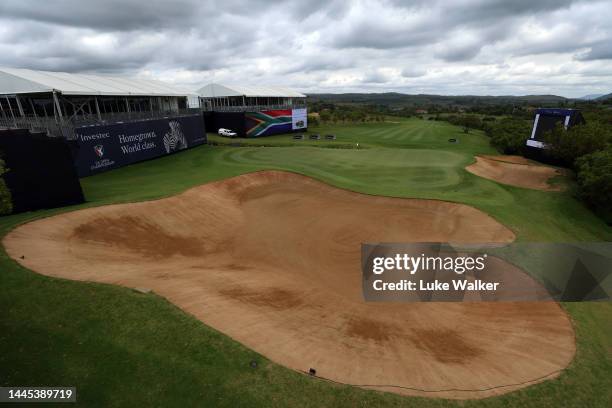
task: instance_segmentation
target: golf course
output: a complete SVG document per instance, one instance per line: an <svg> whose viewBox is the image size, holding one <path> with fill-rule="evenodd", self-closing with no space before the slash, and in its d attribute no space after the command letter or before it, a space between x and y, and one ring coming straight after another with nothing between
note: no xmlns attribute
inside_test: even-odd
<svg viewBox="0 0 612 408"><path fill-rule="evenodd" d="M607 407L612 397L610 378L612 374L612 303L562 303L573 325L576 347L575 359L554 378L502 395L479 399L456 400L408 396L359 388L317 378L277 364L197 319L154 291L146 293L107 283L82 282L41 275L25 268L9 257L3 246L0 261L0 385L77 386L79 403L89 406L280 406L502 407L506 406ZM209 134L209 145L81 179L87 203L77 206L0 217L0 230L3 237L21 224L62 213L98 206L156 200L176 196L195 187L263 170L296 173L336 188L374 196L439 200L471 206L509 229L519 242L612 241L612 229L572 195L573 182L569 174L552 178L550 192L498 183L465 170L480 156L497 156L484 133L475 129L466 134L461 128L442 121L394 118L376 123L323 125L310 129L311 133L336 135L335 140L294 140L290 134L254 139L229 139Z"/></svg>

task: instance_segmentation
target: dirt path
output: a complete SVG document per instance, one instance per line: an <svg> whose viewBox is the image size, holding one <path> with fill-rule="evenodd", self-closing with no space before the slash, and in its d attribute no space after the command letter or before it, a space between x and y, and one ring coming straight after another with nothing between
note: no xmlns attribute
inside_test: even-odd
<svg viewBox="0 0 612 408"><path fill-rule="evenodd" d="M360 242L454 241L459 242L509 242L515 238L512 232L484 213L467 206L440 201L384 198L359 194L337 189L303 176L267 170L197 187L177 196L156 201L86 209L28 223L9 233L3 242L9 254L26 267L45 275L152 289L187 312L278 363L300 371L316 368L318 375L341 382L405 394L453 398L479 398L506 392L543 378L567 366L575 352L572 324L556 303L364 303L361 291Z"/></svg>
<svg viewBox="0 0 612 408"><path fill-rule="evenodd" d="M561 175L560 171L552 167L536 164L520 156L476 156L476 162L466 167L466 170L478 176L502 183L519 187L548 191L560 191L564 188L559 185L553 185L549 184L549 180L554 177Z"/></svg>

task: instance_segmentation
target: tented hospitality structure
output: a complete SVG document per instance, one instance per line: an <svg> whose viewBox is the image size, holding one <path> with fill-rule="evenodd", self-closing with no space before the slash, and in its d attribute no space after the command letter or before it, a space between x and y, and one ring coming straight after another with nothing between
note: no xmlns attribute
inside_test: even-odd
<svg viewBox="0 0 612 408"><path fill-rule="evenodd" d="M0 128L21 129L45 133L49 136L64 138L69 141L77 174L82 177L180 151L207 142L202 113L199 108L198 97L182 89L157 81L107 76L38 71L26 69L0 68Z"/></svg>
<svg viewBox="0 0 612 408"><path fill-rule="evenodd" d="M247 110L276 109L294 107L305 107L305 103L306 95L290 89L281 87L226 85L211 83L201 88L197 92L200 97L201 105L204 110L234 111Z"/></svg>
<svg viewBox="0 0 612 408"><path fill-rule="evenodd" d="M200 105L204 113L209 130L216 131L220 128L228 128L241 137L256 137L295 131L304 131L307 127L306 95L293 90L281 87L229 85L211 83L196 91L200 97Z"/></svg>
<svg viewBox="0 0 612 408"><path fill-rule="evenodd" d="M37 131L44 131L53 136L73 137L73 127L91 124L104 124L165 117L180 114L198 106L197 96L183 89L159 81L138 79L123 77L41 71L13 68L0 68L0 127L11 128L27 128Z"/></svg>

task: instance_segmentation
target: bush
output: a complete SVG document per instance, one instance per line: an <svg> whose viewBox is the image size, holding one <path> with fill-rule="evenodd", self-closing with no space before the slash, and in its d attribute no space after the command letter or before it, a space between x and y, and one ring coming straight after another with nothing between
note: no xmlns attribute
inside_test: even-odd
<svg viewBox="0 0 612 408"><path fill-rule="evenodd" d="M605 150L585 155L577 159L575 164L577 175L578 191L579 197L586 202L602 215L607 222L612 222L612 147Z"/></svg>
<svg viewBox="0 0 612 408"><path fill-rule="evenodd" d="M331 121L332 117L331 113L327 110L322 110L324 111L321 111L319 116L322 123L328 123Z"/></svg>
<svg viewBox="0 0 612 408"><path fill-rule="evenodd" d="M551 131L545 133L544 138L550 148L548 152L552 158L559 160L564 164L570 167L574 167L576 159L585 155L604 150L612 144L612 128L601 123L596 121L586 124L578 125L565 130L561 124Z"/></svg>
<svg viewBox="0 0 612 408"><path fill-rule="evenodd" d="M464 133L469 133L469 129L478 129L483 130L484 128L483 122L480 119L480 118L474 115L463 115L459 116L453 115L449 115L444 119L448 122L454 125L459 126L463 128Z"/></svg>
<svg viewBox="0 0 612 408"><path fill-rule="evenodd" d="M308 115L308 125L314 127L318 126L320 122L318 117L315 115Z"/></svg>
<svg viewBox="0 0 612 408"><path fill-rule="evenodd" d="M525 144L530 134L531 128L531 124L527 121L520 119L510 118L506 118L496 122L488 124L486 131L487 135L491 138L490 143L494 147L501 153L506 154L522 154L525 152L526 148Z"/></svg>
<svg viewBox="0 0 612 408"><path fill-rule="evenodd" d="M5 164L4 160L0 159L0 214L4 215L5 214L10 214L12 211L12 200L10 192L7 187L2 175L6 173Z"/></svg>

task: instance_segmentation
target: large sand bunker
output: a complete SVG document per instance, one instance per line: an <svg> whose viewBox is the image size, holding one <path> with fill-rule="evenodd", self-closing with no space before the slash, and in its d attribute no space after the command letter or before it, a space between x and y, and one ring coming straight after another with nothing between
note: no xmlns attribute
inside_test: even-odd
<svg viewBox="0 0 612 408"><path fill-rule="evenodd" d="M477 398L504 393L554 376L572 360L575 350L572 325L557 303L365 303L361 297L360 242L415 242L419 241L506 242L514 240L513 232L475 208L441 201L400 199L364 195L337 189L301 175L271 171L249 174L197 187L177 196L156 201L91 208L35 221L18 227L3 240L9 254L26 267L46 275L152 289L186 311L274 361L302 372L315 367L318 375L340 382L405 394L454 398Z"/></svg>
<svg viewBox="0 0 612 408"><path fill-rule="evenodd" d="M552 167L536 164L520 156L484 156L476 156L476 162L466 167L466 170L476 175L501 183L525 188L549 191L561 191L563 188L559 185L553 185L549 183L550 179L561 174L559 170Z"/></svg>

